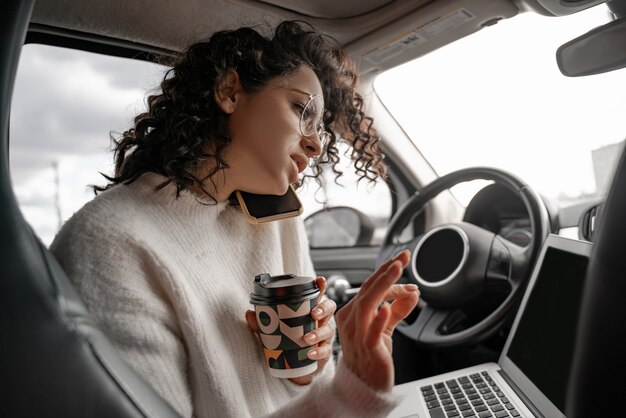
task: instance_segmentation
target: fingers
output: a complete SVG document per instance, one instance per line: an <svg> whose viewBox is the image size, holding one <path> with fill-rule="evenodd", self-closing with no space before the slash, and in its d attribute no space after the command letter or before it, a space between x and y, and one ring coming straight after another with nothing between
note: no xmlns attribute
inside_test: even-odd
<svg viewBox="0 0 626 418"><path fill-rule="evenodd" d="M325 278L321 276L318 276L315 280L315 282L317 286L320 290L320 295L318 299L319 300L321 300L327 288L327 282Z"/></svg>
<svg viewBox="0 0 626 418"><path fill-rule="evenodd" d="M406 294L402 297L398 298L392 302L390 307L391 311L390 318L387 324L388 329L393 330L398 324L402 320L413 311L417 305L420 295L419 291L413 291Z"/></svg>
<svg viewBox="0 0 626 418"><path fill-rule="evenodd" d="M313 349L308 351L307 355L309 359L314 360L322 360L330 358L332 354L332 349L331 344L327 343L325 344L321 344L317 347Z"/></svg>
<svg viewBox="0 0 626 418"><path fill-rule="evenodd" d="M320 303L312 310L311 315L314 320L322 321L322 325L328 322L328 321L332 316L335 312L337 307L336 303L330 299L326 299Z"/></svg>
<svg viewBox="0 0 626 418"><path fill-rule="evenodd" d="M383 297L383 300L390 302L391 314L390 319L387 325L392 331L401 320L405 318L416 306L418 302L420 294L418 287L414 284L396 285L391 286L387 291Z"/></svg>
<svg viewBox="0 0 626 418"><path fill-rule="evenodd" d="M401 262L394 261L385 272L380 275L370 286L364 293L362 288L357 297L359 300L359 309L365 311L376 310L383 300L385 295L390 287L400 276L402 272Z"/></svg>
<svg viewBox="0 0 626 418"><path fill-rule="evenodd" d="M388 301L392 301L396 299L404 297L417 291L419 295L419 290L416 284L400 284L402 285L395 284L388 289L383 297L384 300Z"/></svg>
<svg viewBox="0 0 626 418"><path fill-rule="evenodd" d="M408 266L409 262L410 262L411 254L409 250L403 250L395 256L395 259L401 262L403 268L407 266Z"/></svg>
<svg viewBox="0 0 626 418"><path fill-rule="evenodd" d="M258 325L255 312L251 310L247 310L245 314L245 318L247 323L248 323L249 328L254 332L258 332Z"/></svg>
<svg viewBox="0 0 626 418"><path fill-rule="evenodd" d="M367 335L370 324L379 310L379 306L383 301L385 295L394 282L400 277L402 270L400 262L396 261L389 266L386 272L379 276L366 292L360 291L356 298L355 314L358 318L356 322L355 332L363 336Z"/></svg>
<svg viewBox="0 0 626 418"><path fill-rule="evenodd" d="M359 294L338 312L335 317L339 327L346 336L350 336L354 333L360 333L365 334L373 318L389 287L400 277L402 270L410 262L410 251L404 250L380 266L378 270L364 282L360 289ZM389 296L389 299L394 299L395 288Z"/></svg>
<svg viewBox="0 0 626 418"><path fill-rule="evenodd" d="M312 331L303 336L304 341L308 344L312 345L318 342L327 340L331 340L334 335L335 331L333 327L327 324Z"/></svg>
<svg viewBox="0 0 626 418"><path fill-rule="evenodd" d="M361 287L360 293L372 286L374 282L376 282L379 276L383 275L395 261L400 261L402 269L407 266L410 260L410 253L408 250L404 250L392 258L388 260L379 267L375 273L366 280Z"/></svg>

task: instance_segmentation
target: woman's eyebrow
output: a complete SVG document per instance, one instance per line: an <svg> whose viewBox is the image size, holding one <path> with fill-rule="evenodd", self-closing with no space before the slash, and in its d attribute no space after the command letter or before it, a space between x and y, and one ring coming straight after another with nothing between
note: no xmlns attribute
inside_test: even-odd
<svg viewBox="0 0 626 418"><path fill-rule="evenodd" d="M322 93L311 93L305 90L293 87L285 87L289 90L310 96L322 96Z"/></svg>
<svg viewBox="0 0 626 418"><path fill-rule="evenodd" d="M293 91L301 93L308 95L314 95L310 93L301 89L296 88L292 88Z"/></svg>

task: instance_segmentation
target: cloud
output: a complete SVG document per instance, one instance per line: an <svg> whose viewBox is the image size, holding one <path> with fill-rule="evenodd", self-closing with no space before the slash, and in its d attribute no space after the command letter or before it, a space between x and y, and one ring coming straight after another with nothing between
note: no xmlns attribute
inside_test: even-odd
<svg viewBox="0 0 626 418"><path fill-rule="evenodd" d="M147 92L152 91L164 74L165 68L154 64L47 46L32 44L24 48L19 65L11 110L10 153L11 176L15 194L25 217L45 243L49 244L57 231L59 222L55 200L56 192L61 196L60 209L63 221L94 197L93 193L87 186L91 184L105 185L105 181L97 172L112 173L112 160L110 132L128 130L135 115L144 111L144 98ZM59 186L55 184L54 163L58 164Z"/></svg>
<svg viewBox="0 0 626 418"><path fill-rule="evenodd" d="M113 88L127 90L139 88L143 90L154 90L162 79L168 67L137 60L118 58L100 54L81 51L70 50L60 47L44 46L31 44L26 46L24 50L29 54L36 55L50 66L74 65L78 63L89 67L106 79ZM36 50L31 53L30 49Z"/></svg>
<svg viewBox="0 0 626 418"><path fill-rule="evenodd" d="M144 110L144 99L149 85L154 86L165 68L153 64L46 46L28 45L22 53L13 99L11 117L11 136L12 172L17 175L15 181L19 182L21 176L30 177L35 171L49 167L51 162L67 155L80 155L106 153L111 147L110 131L122 131L130 127L134 116Z"/></svg>

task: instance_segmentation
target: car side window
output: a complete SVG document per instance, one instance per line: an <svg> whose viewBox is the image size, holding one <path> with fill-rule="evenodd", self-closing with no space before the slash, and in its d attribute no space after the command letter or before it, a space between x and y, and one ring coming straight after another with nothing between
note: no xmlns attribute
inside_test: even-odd
<svg viewBox="0 0 626 418"><path fill-rule="evenodd" d="M133 117L144 109L143 101L146 93L156 87L164 75L165 67L154 63L38 44L28 44L22 50L12 102L10 126L10 158L11 178L18 203L26 219L44 243L49 245L65 220L95 196L89 184L103 185L107 182L98 172L109 174L113 171L110 132L122 132L131 126Z"/></svg>
<svg viewBox="0 0 626 418"><path fill-rule="evenodd" d="M354 167L347 155L348 147L340 144L339 149L340 163L338 167L344 174L335 181L335 175L331 169L325 169L323 173L324 186L320 188L316 182L309 178L304 186L297 191L304 205L305 226L311 248L339 248L366 246L376 246L381 243L386 231L387 225L392 214L393 202L393 194L387 182L381 179L372 184L366 179L358 183L358 176L354 171Z"/></svg>
<svg viewBox="0 0 626 418"><path fill-rule="evenodd" d="M103 185L107 182L99 173L111 174L113 170L110 135L122 132L131 126L133 117L145 110L145 96L157 88L166 70L165 66L149 62L39 44L28 44L22 50L12 102L10 132L10 156L11 178L18 203L26 219L45 245L49 245L65 220L93 198L94 194L89 185ZM310 242L313 247L346 247L377 244L382 240L391 212L392 203L390 189L382 180L372 185L363 180L357 188L356 179L347 157L341 156L341 169L346 172L338 181L346 187L335 184L330 173L325 173L327 186L320 190L313 181L298 192L303 202Z"/></svg>

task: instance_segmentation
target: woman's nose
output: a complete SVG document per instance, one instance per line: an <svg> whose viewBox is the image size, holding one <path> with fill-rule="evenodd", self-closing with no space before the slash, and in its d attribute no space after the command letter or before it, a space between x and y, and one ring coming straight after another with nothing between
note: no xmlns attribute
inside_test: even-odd
<svg viewBox="0 0 626 418"><path fill-rule="evenodd" d="M320 136L316 133L312 135L308 136L303 136L301 140L301 145L304 150L307 157L310 158L315 158L320 156L322 151L322 147L321 140Z"/></svg>

